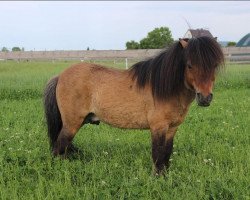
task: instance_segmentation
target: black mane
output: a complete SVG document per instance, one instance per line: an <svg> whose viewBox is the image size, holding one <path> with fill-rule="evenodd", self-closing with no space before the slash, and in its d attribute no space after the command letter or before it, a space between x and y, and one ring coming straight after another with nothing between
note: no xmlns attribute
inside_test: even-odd
<svg viewBox="0 0 250 200"><path fill-rule="evenodd" d="M213 38L203 36L198 38L193 38L188 41L188 46L185 48L183 48L179 41L175 43L171 46L160 53L156 56L147 60L139 62L133 65L129 70L129 71L132 76L133 80L136 80L139 89L144 88L148 83L151 87L153 96L159 100L165 100L171 97L179 94L184 87L184 78L185 66L188 59L192 65L198 66L201 71L208 75L221 64L223 63L224 58L223 53L219 45Z"/></svg>

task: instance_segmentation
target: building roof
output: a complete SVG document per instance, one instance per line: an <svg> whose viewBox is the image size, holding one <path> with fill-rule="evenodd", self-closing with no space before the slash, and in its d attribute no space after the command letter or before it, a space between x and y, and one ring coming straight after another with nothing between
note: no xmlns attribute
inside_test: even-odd
<svg viewBox="0 0 250 200"><path fill-rule="evenodd" d="M184 36L184 38L193 38L203 36L213 37L214 36L210 33L211 32L205 29L189 29Z"/></svg>
<svg viewBox="0 0 250 200"><path fill-rule="evenodd" d="M248 34L244 36L244 37L240 39L238 43L237 42L236 47L250 47L250 33L248 33Z"/></svg>

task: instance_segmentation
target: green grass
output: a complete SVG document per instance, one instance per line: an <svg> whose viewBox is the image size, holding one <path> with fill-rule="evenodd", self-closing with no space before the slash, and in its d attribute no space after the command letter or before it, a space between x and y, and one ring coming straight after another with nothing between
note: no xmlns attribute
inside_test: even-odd
<svg viewBox="0 0 250 200"><path fill-rule="evenodd" d="M227 65L225 71L219 75L216 83L213 104L207 108L202 108L193 104L185 121L179 128L176 136L170 169L167 177L155 177L151 175L152 165L150 139L150 131L130 130L117 129L101 123L100 126L87 125L82 128L77 135L74 142L81 151L67 159L52 158L50 153L44 120L42 102L43 89L48 79L57 74L70 65L73 62L0 62L0 199L152 199L250 199L250 119L249 115L250 105L250 65ZM124 63L117 63L118 67L125 68ZM114 66L114 64L105 62L106 65Z"/></svg>

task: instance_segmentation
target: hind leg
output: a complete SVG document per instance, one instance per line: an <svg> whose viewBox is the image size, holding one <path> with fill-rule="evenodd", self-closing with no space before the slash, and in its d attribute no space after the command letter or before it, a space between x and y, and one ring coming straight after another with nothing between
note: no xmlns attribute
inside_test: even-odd
<svg viewBox="0 0 250 200"><path fill-rule="evenodd" d="M77 117L79 118L74 117L76 118L71 118L71 120L63 120L63 126L58 137L53 149L53 153L55 156L60 155L64 155L67 151L70 146L73 139L77 132L80 128L84 119L85 118Z"/></svg>
<svg viewBox="0 0 250 200"><path fill-rule="evenodd" d="M64 126L61 130L56 142L54 145L53 150L53 155L58 156L56 155L61 155L65 154L67 148L71 143L71 142L73 139L72 135L74 135L68 131Z"/></svg>
<svg viewBox="0 0 250 200"><path fill-rule="evenodd" d="M57 140L54 146L53 150L53 154L56 155L61 155L65 154L67 150L71 150L73 151L77 149L71 143L75 135L82 125L89 123L92 124L99 125L100 121L98 117L93 113L89 113L83 118L79 117L79 118L74 117L74 119L68 120L67 118L63 121L65 121L62 129L61 130Z"/></svg>

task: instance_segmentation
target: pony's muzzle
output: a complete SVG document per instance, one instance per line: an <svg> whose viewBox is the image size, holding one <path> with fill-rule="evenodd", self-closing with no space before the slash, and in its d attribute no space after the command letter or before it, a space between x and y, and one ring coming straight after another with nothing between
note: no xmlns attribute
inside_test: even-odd
<svg viewBox="0 0 250 200"><path fill-rule="evenodd" d="M196 93L196 99L199 106L201 106L205 107L209 106L213 98L213 94L211 92L209 95L205 96L204 95L200 93Z"/></svg>

